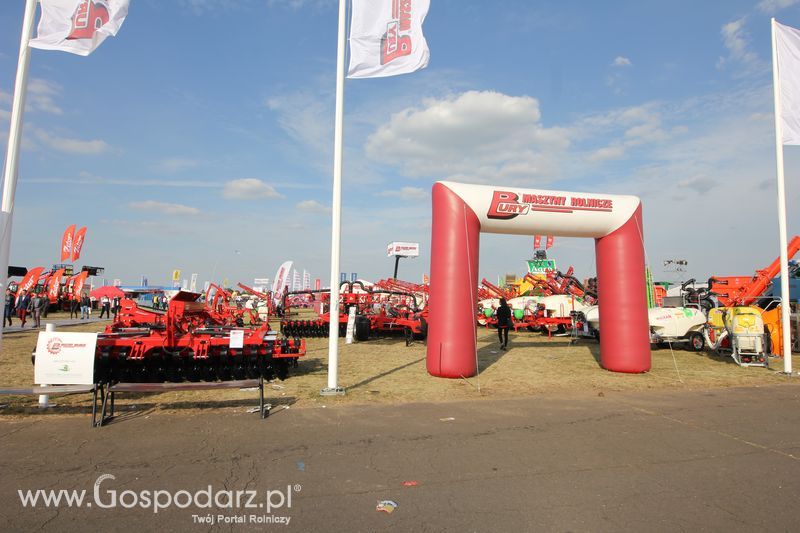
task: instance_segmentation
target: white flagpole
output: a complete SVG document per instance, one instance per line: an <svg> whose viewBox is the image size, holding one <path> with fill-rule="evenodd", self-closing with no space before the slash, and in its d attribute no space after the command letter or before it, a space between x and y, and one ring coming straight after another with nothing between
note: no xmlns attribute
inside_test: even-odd
<svg viewBox="0 0 800 533"><path fill-rule="evenodd" d="M330 287L328 377L327 387L320 392L324 395L344 394L344 389L338 386L339 301L340 285L339 277L340 267L341 213L341 190L343 150L343 122L344 100L345 64L346 30L346 0L339 0L336 92L335 107L334 167L333 172L331 258L331 283Z"/></svg>
<svg viewBox="0 0 800 533"><path fill-rule="evenodd" d="M4 293L7 285L14 201L19 165L19 155L22 136L23 117L25 104L30 57L30 49L28 45L32 35L34 26L36 9L38 0L26 0L21 36L17 70L11 112L9 133L3 177L2 205L0 209L0 222L2 222L2 234L0 238L0 289ZM0 341L2 337L2 328L0 328Z"/></svg>
<svg viewBox="0 0 800 533"><path fill-rule="evenodd" d="M792 361L790 321L790 289L788 265L786 207L785 192L783 146L783 136L781 120L781 106L780 75L777 57L776 22L772 17L771 22L773 65L774 112L775 124L776 146L777 177L780 254L782 324L784 369L784 373L791 375L792 371Z"/></svg>

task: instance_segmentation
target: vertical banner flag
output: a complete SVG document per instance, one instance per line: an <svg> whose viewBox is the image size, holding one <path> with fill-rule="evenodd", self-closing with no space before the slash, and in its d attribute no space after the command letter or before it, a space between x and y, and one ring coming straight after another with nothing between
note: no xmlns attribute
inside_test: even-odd
<svg viewBox="0 0 800 533"><path fill-rule="evenodd" d="M55 302L58 298L60 291L60 287L61 279L66 269L59 269L50 277L49 284L47 290L48 297L51 302Z"/></svg>
<svg viewBox="0 0 800 533"><path fill-rule="evenodd" d="M73 250L74 234L76 226L77 225L73 224L66 228L63 234L61 244L61 262L69 261Z"/></svg>
<svg viewBox="0 0 800 533"><path fill-rule="evenodd" d="M321 288L321 280L320 278L316 278L315 281L315 290L320 290Z"/></svg>
<svg viewBox="0 0 800 533"><path fill-rule="evenodd" d="M295 269L294 271L293 269L292 286L292 290L295 291L301 290L301 280L299 271Z"/></svg>
<svg viewBox="0 0 800 533"><path fill-rule="evenodd" d="M429 9L430 0L352 0L352 12L350 36L350 62L348 72L348 78L364 78L383 77L410 73L428 66L430 52L422 30L422 25Z"/></svg>
<svg viewBox="0 0 800 533"><path fill-rule="evenodd" d="M86 227L82 227L75 233L72 254L72 260L73 262L78 260L80 256L83 245L85 240L85 236L87 229Z"/></svg>
<svg viewBox="0 0 800 533"><path fill-rule="evenodd" d="M777 55L779 85L780 89L780 109L782 129L782 145L800 145L800 30L779 24L775 22L776 49Z"/></svg>
<svg viewBox="0 0 800 533"><path fill-rule="evenodd" d="M88 271L83 271L75 277L73 285L73 299L80 299L83 288L87 278L89 274Z"/></svg>
<svg viewBox="0 0 800 533"><path fill-rule="evenodd" d="M125 19L127 14L130 0L40 0L42 13L37 30L37 36L28 43L32 48L63 51L79 55L86 56L93 52L107 37L116 35Z"/></svg>
<svg viewBox="0 0 800 533"><path fill-rule="evenodd" d="M539 249L541 246L541 236L539 235L535 235L534 238L534 250Z"/></svg>
<svg viewBox="0 0 800 533"><path fill-rule="evenodd" d="M554 243L554 236L548 235L546 240L546 244L545 249L548 249L552 247Z"/></svg>
<svg viewBox="0 0 800 533"><path fill-rule="evenodd" d="M44 267L35 267L27 272L27 273L18 284L17 293L18 295L22 290L29 291L36 286L39 278L44 271Z"/></svg>
<svg viewBox="0 0 800 533"><path fill-rule="evenodd" d="M275 301L281 301L283 290L288 284L289 278L289 274L293 264L293 261L285 261L279 268L273 282L272 290Z"/></svg>
<svg viewBox="0 0 800 533"><path fill-rule="evenodd" d="M303 274L303 284L302 289L305 290L309 290L311 287L311 277L309 272L304 269Z"/></svg>

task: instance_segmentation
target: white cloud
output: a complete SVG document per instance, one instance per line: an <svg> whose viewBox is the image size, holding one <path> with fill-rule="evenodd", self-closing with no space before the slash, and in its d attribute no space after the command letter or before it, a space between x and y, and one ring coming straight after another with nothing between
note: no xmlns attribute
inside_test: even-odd
<svg viewBox="0 0 800 533"><path fill-rule="evenodd" d="M622 56L617 56L614 60L611 65L615 67L625 67L632 66L632 63L629 58Z"/></svg>
<svg viewBox="0 0 800 533"><path fill-rule="evenodd" d="M160 161L154 165L154 170L158 172L168 174L180 172L184 170L197 167L200 164L199 161L193 159L176 157L177 158L170 158Z"/></svg>
<svg viewBox="0 0 800 533"><path fill-rule="evenodd" d="M441 99L426 99L420 107L408 108L393 115L388 123L377 130L368 139L366 149L368 156L375 161L400 166L406 175L414 177L429 176L475 182L498 182L515 183L536 178L541 182L555 179L560 172L558 160L570 144L567 130L562 128L547 128L541 125L538 100L527 96L515 97L496 92L468 92Z"/></svg>
<svg viewBox="0 0 800 533"><path fill-rule="evenodd" d="M63 137L54 136L42 129L36 129L34 133L37 139L45 145L55 150L65 153L83 155L94 155L101 154L108 151L110 147L105 141L99 140L93 140L87 141Z"/></svg>
<svg viewBox="0 0 800 533"><path fill-rule="evenodd" d="M769 14L773 14L778 11L797 4L800 0L762 0L757 4L757 8L762 12Z"/></svg>
<svg viewBox="0 0 800 533"><path fill-rule="evenodd" d="M429 198L429 192L423 188L415 187L403 187L398 190L388 190L377 194L377 196L390 197L397 197L406 200L424 200Z"/></svg>
<svg viewBox="0 0 800 533"><path fill-rule="evenodd" d="M282 196L275 190L273 186L266 183L261 180L253 178L244 178L230 181L224 184L223 191L223 197L230 199L236 199L249 200L269 198L282 198Z"/></svg>
<svg viewBox="0 0 800 533"><path fill-rule="evenodd" d="M332 209L328 206L326 206L315 200L305 200L296 204L296 208L301 211L312 213L330 213Z"/></svg>
<svg viewBox="0 0 800 533"><path fill-rule="evenodd" d="M747 20L746 16L739 19L735 20L723 25L721 29L723 44L727 51L727 56L719 58L717 62L717 68L721 69L730 64L740 66L743 70L738 75L748 75L769 68L766 62L760 60L757 54L750 49L750 36L745 27Z"/></svg>
<svg viewBox="0 0 800 533"><path fill-rule="evenodd" d="M62 115L63 111L55 102L55 97L60 96L61 88L58 84L42 79L34 78L28 81L26 100L27 108L33 111L40 111L57 115Z"/></svg>
<svg viewBox="0 0 800 533"><path fill-rule="evenodd" d="M135 210L156 212L168 215L198 215L202 212L197 208L181 204L163 202L151 200L146 201L132 202L128 203L128 207Z"/></svg>

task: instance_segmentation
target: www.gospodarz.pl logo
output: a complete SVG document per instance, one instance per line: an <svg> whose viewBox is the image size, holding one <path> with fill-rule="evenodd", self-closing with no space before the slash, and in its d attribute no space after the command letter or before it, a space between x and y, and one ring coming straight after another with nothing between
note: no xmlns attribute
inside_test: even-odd
<svg viewBox="0 0 800 533"><path fill-rule="evenodd" d="M155 514L171 508L206 510L207 515L192 514L194 523L289 523L291 517L274 515L274 511L289 511L292 507L292 494L302 491L299 484L287 485L285 489L276 489L261 491L253 489L233 490L224 489L216 490L211 484L200 490L181 490L173 491L161 489L125 490L119 491L104 484L117 478L111 474L103 474L97 478L90 496L85 489L40 489L18 490L18 495L24 508L46 507L51 508L66 507L70 508L131 509L151 511ZM212 514L214 510L256 512L260 514L240 514L232 515Z"/></svg>

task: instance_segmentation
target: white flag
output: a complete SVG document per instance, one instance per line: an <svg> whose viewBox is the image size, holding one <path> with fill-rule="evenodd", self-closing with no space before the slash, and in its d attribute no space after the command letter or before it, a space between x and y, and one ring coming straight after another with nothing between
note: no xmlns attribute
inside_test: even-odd
<svg viewBox="0 0 800 533"><path fill-rule="evenodd" d="M779 81L780 95L780 110L782 129L782 144L789 145L800 145L800 30L779 24L775 21L775 31L778 72L777 77Z"/></svg>
<svg viewBox="0 0 800 533"><path fill-rule="evenodd" d="M37 31L37 37L28 42L30 47L49 50L58 50L86 56L96 49L107 37L116 35L126 17L130 0L40 0L42 12Z"/></svg>
<svg viewBox="0 0 800 533"><path fill-rule="evenodd" d="M430 52L422 30L422 25L429 8L430 0L353 0L350 39L350 60L348 78L361 78L382 77L408 73L424 68L428 65Z"/></svg>

